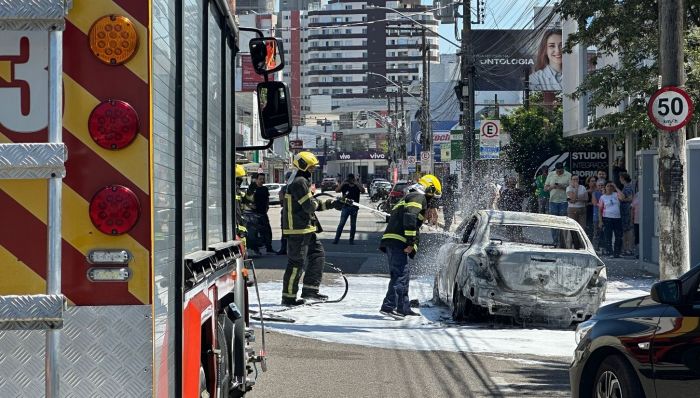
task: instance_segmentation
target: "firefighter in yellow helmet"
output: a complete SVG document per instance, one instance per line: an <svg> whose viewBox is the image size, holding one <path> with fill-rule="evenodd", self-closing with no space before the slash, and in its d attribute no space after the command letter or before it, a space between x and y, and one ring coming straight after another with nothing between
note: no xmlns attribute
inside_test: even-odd
<svg viewBox="0 0 700 398"><path fill-rule="evenodd" d="M235 167L235 180L236 184L235 191L235 210L236 232L239 238L243 242L244 246L246 244L247 230L242 217L242 208L241 204L242 198L242 194L240 191L240 187L246 174L245 170L242 165L237 164Z"/></svg>
<svg viewBox="0 0 700 398"><path fill-rule="evenodd" d="M300 305L304 303L304 299L315 300L326 300L327 296L319 293L319 287L321 282L325 260L325 254L323 246L316 236L322 229L314 212L334 208L338 211L346 205L351 205L353 201L342 198L322 200L314 199L315 188L312 188L311 177L313 169L318 166L319 162L314 153L303 151L294 156L293 165L296 170L286 188L283 204L282 220L283 232L287 239L287 248L288 262L283 281L282 304L289 306ZM298 286L305 260L309 261L304 276L301 299L297 298Z"/></svg>
<svg viewBox="0 0 700 398"><path fill-rule="evenodd" d="M380 308L380 312L385 315L400 319L406 316L418 316L419 314L411 310L408 294L410 274L409 276L408 257L413 258L418 248L420 226L424 221L432 199L441 195L442 189L439 179L435 175L428 174L421 177L416 184L409 187L403 199L393 207L379 249L387 254L390 271L390 280L387 293Z"/></svg>

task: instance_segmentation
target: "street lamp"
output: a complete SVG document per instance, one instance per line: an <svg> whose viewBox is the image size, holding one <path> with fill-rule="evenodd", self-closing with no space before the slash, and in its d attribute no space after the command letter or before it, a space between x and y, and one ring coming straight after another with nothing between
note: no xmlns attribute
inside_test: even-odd
<svg viewBox="0 0 700 398"><path fill-rule="evenodd" d="M403 91L403 85L400 85L396 83L384 75L368 71L366 75L373 75L378 76L383 78L388 82L392 84L402 90L401 92L406 94L415 99L419 101L421 101L421 99L407 91Z"/></svg>

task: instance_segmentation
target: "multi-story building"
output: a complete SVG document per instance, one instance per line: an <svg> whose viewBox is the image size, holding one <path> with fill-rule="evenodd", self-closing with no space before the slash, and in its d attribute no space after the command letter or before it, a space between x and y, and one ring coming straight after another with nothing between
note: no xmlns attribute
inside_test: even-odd
<svg viewBox="0 0 700 398"><path fill-rule="evenodd" d="M298 11L307 10L310 8L320 8L320 0L280 0L279 5L279 12L290 11Z"/></svg>
<svg viewBox="0 0 700 398"><path fill-rule="evenodd" d="M301 124L309 124L307 119L326 119L332 114L339 115L339 124L333 128L343 132L344 141L357 137L365 137L371 142L386 141L386 120L375 123L372 118L387 114L387 94L393 96L398 90L397 86L403 84L407 91L418 93L423 74L423 59L429 64L440 63L437 33L438 22L428 8L416 0L332 0L321 8L312 3L306 11L281 11L279 15L278 34L283 39L286 62L289 67L285 69L284 80L290 85L293 112ZM386 145L376 145L363 151L354 150L342 153L346 144L339 142L338 154L343 153L345 157L330 157L328 172L332 174L353 172L363 175L382 174L386 172L370 166L387 167ZM420 104L408 97L406 103L406 114L411 114ZM418 24L391 10L379 7L395 9L415 20ZM355 155L366 155L367 159L354 159Z"/></svg>
<svg viewBox="0 0 700 398"><path fill-rule="evenodd" d="M270 14L274 12L274 0L236 0L236 13L239 15L243 15L251 13L264 14Z"/></svg>
<svg viewBox="0 0 700 398"><path fill-rule="evenodd" d="M316 96L330 96L332 110L351 103L358 104L358 99L384 97L386 92L392 92L398 89L384 78L385 77L396 83L401 82L405 84L417 83L421 78L423 58L423 40L427 49L426 57L432 62L439 62L438 40L434 33L438 27L438 22L427 7L414 0L395 1L377 0L364 1L350 0L333 0L322 9L308 12L308 33L305 43L305 57L302 97L311 100ZM399 10L429 28L424 30L421 26L392 11L376 7L385 7ZM314 111L310 105L305 111Z"/></svg>

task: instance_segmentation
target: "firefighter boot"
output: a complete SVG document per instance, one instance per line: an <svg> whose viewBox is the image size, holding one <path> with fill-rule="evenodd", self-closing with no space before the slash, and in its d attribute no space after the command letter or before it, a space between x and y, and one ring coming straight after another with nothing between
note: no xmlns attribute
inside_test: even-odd
<svg viewBox="0 0 700 398"><path fill-rule="evenodd" d="M324 301L328 299L328 295L320 294L318 291L302 289L301 297L304 299L308 300L319 301Z"/></svg>
<svg viewBox="0 0 700 398"><path fill-rule="evenodd" d="M282 300L281 304L288 307L297 306L305 304L305 300L304 299L300 299L289 297L283 297Z"/></svg>

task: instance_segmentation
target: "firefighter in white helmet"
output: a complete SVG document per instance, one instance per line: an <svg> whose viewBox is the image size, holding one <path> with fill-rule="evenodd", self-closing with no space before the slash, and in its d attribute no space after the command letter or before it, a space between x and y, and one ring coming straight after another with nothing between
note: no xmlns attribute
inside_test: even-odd
<svg viewBox="0 0 700 398"><path fill-rule="evenodd" d="M418 249L419 235L419 229L426 217L432 199L440 196L442 192L441 183L436 176L428 174L421 177L418 182L408 188L408 192L400 202L393 207L379 249L387 254L390 271L390 280L387 293L380 309L380 313L396 318L421 315L411 310L408 294L410 274L408 264L408 257L413 258Z"/></svg>
<svg viewBox="0 0 700 398"><path fill-rule="evenodd" d="M282 233L287 237L287 246L288 264L284 275L282 297L282 304L289 306L300 305L304 303L304 299L315 300L326 300L327 296L319 293L319 287L321 282L325 260L325 254L323 246L315 234L323 231L314 212L334 208L338 211L347 205L351 205L353 201L342 198L322 200L314 198L315 189L310 182L312 170L320 164L314 153L303 151L294 156L293 162L296 172L291 177L286 189L283 203L282 222L283 228ZM302 287L301 300L297 298L298 286L305 260L308 261Z"/></svg>

